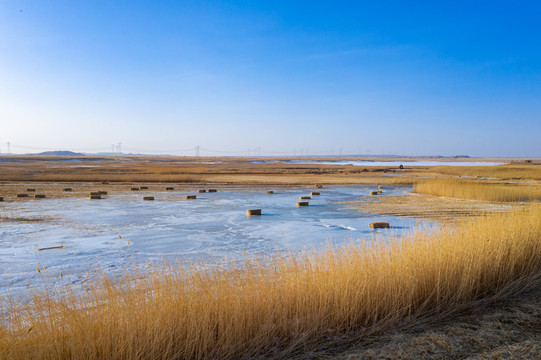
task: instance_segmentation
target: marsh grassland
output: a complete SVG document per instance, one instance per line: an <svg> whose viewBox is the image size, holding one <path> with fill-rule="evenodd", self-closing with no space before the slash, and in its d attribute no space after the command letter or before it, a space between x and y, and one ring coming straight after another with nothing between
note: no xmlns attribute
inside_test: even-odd
<svg viewBox="0 0 541 360"><path fill-rule="evenodd" d="M428 327L437 330L439 326L464 316L473 309L488 311L504 301L540 290L541 281L541 210L539 185L536 181L539 169L528 165L529 182L520 184L477 180L449 179L446 170L414 169L398 180L384 177L373 169L366 174L323 167L320 176L305 173L307 168L275 167L258 170L267 174L249 174L252 164L235 174L224 174L225 168L209 166L204 174L190 176L234 181L236 175L242 184L252 175L259 184L260 175L281 184L295 179L307 183L325 183L333 171L340 182L403 181L417 184L415 191L433 196L483 200L495 204L525 202L499 211L479 210L474 217L462 216L459 221L444 223L436 230L418 229L405 236L388 235L374 238L371 242L352 242L340 247L329 244L324 250L282 254L270 259L246 256L246 260L219 267L196 264L189 266L165 265L158 267L128 269L124 277L113 280L102 274L78 290L68 282L63 287L47 288L46 269L38 269L44 276L44 289L36 289L31 301L20 302L15 298L3 300L0 312L0 359L212 359L293 358L416 358L440 358L475 355L479 349L465 341L454 350L451 345L439 352L429 350L439 343L436 337L424 338L425 344L415 345L411 330ZM525 328L539 329L539 300L524 305L534 315L518 325L529 335ZM382 343L398 333L408 341L386 350ZM521 352L526 357L536 358L540 350L530 346L530 352ZM30 181L20 168L19 180ZM525 346L539 340L525 337ZM425 180L427 174L442 178Z"/></svg>
<svg viewBox="0 0 541 360"><path fill-rule="evenodd" d="M462 176L476 177L511 180L529 180L527 179L541 180L541 170L539 164L532 164L528 162L521 163L513 163L504 165L496 166L436 166L432 168L434 172L447 175Z"/></svg>
<svg viewBox="0 0 541 360"><path fill-rule="evenodd" d="M390 238L367 245L351 244L342 248L330 247L321 253L289 254L276 258L269 264L249 259L241 266L233 264L231 269L219 271L195 267L184 269L172 267L160 272L151 272L144 278L127 276L116 284L106 278L94 282L86 292L72 292L65 288L60 297L50 293L38 293L30 303L22 305L15 302L3 310L0 350L2 358L22 359L95 358L123 359L136 358L249 358L263 355L282 357L300 355L305 348L331 347L353 335L359 339L401 326L410 326L416 322L432 322L452 316L480 301L489 302L539 285L541 264L541 208L533 206L510 213L487 215L451 228L444 227L437 233L416 232L405 238Z"/></svg>
<svg viewBox="0 0 541 360"><path fill-rule="evenodd" d="M430 195L454 198L479 200L498 202L535 201L541 200L541 185L537 184L496 183L476 180L448 179L432 179L430 180L419 180L415 186L415 192Z"/></svg>

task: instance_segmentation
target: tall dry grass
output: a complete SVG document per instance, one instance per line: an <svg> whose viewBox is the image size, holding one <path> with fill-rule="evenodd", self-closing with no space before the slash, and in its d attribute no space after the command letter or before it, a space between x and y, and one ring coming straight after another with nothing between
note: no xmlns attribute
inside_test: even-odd
<svg viewBox="0 0 541 360"><path fill-rule="evenodd" d="M541 200L541 186L537 185L511 184L492 183L478 180L444 179L426 179L418 182L415 186L414 192L431 195L467 199L491 201L504 202Z"/></svg>
<svg viewBox="0 0 541 360"><path fill-rule="evenodd" d="M257 357L285 357L302 354L305 350L331 346L354 335L357 341L365 336L420 321L436 321L484 299L495 299L539 285L541 272L541 209L535 204L520 211L486 216L435 232L420 231L403 238L392 237L369 243L353 243L341 248L330 246L323 252L281 256L268 263L249 259L241 265L232 264L230 270L170 267L166 272L151 272L145 277L129 276L114 282L106 277L97 281L86 291L73 291L68 286L62 294L37 295L30 303L20 304L14 302L4 309L0 334L0 359L194 359L209 358L232 359Z"/></svg>
<svg viewBox="0 0 541 360"><path fill-rule="evenodd" d="M532 179L541 180L541 164L506 164L508 165L488 166L436 166L431 168L430 171L431 171L447 175L481 177L499 179Z"/></svg>

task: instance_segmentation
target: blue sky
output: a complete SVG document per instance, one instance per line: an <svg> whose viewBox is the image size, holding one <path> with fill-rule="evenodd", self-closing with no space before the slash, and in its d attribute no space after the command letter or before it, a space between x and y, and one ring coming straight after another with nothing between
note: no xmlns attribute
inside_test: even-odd
<svg viewBox="0 0 541 360"><path fill-rule="evenodd" d="M258 147L262 155L337 154L469 155L478 156L541 157L541 6L537 2L469 1L436 2L358 1L0 1L0 150L5 153L8 140L14 153L59 149L83 151L110 151L111 145L121 142L123 151L191 155L193 146L200 145L202 155L252 155Z"/></svg>

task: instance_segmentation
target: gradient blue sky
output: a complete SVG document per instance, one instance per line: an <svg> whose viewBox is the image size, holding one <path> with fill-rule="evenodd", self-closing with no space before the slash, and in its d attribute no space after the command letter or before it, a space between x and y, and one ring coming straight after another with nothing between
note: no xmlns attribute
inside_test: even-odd
<svg viewBox="0 0 541 360"><path fill-rule="evenodd" d="M221 152L200 151L202 155L247 155L260 146L262 155L301 154L367 154L507 156L541 157L541 5L536 1L413 1L43 1L0 1L0 148L4 153L9 140L12 152L18 153L57 149L84 151L110 151L112 143L122 142L123 151L190 155L194 146Z"/></svg>

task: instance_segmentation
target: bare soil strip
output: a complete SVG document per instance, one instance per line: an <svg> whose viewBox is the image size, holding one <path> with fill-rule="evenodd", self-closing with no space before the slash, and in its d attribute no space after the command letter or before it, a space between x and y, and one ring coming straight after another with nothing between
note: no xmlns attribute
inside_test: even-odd
<svg viewBox="0 0 541 360"><path fill-rule="evenodd" d="M311 354L313 358L343 360L382 359L431 359L435 360L454 359L541 359L541 288L535 291L501 301L488 307L482 306L475 307L459 316L438 323L419 326L408 331L398 330L392 333L371 339L358 339L365 345L359 345L342 349L324 350L320 352Z"/></svg>

